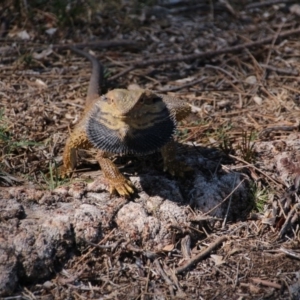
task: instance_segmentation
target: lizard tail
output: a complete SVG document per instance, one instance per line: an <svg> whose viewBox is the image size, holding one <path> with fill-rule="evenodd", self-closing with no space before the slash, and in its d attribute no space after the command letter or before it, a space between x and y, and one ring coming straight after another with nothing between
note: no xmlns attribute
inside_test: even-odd
<svg viewBox="0 0 300 300"><path fill-rule="evenodd" d="M90 79L87 95L86 102L86 106L90 105L91 103L94 99L99 97L101 93L101 88L103 84L104 79L104 75L103 66L96 58L87 52L80 50L77 48L71 46L70 49L74 52L86 58L91 62L92 66L92 73Z"/></svg>

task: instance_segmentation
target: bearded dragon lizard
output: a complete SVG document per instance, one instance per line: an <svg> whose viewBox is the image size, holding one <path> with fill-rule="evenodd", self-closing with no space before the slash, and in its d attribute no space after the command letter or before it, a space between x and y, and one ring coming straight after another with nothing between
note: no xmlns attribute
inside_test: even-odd
<svg viewBox="0 0 300 300"><path fill-rule="evenodd" d="M182 103L179 99L164 95L154 93L148 90L139 89L135 90L119 89L110 90L107 94L100 96L99 89L103 81L103 67L97 59L88 53L75 48L70 49L86 58L92 63L92 73L89 84L84 112L82 117L67 140L63 154L63 165L61 171L62 176L69 175L76 166L77 160L76 149L97 148L96 158L99 163L109 187L110 194L116 192L121 196L130 196L134 191L134 187L131 181L124 177L109 157L113 154L123 155L128 154L145 155L161 150L164 162L164 170L169 172L173 175L182 175L185 168L183 164L175 160L175 148L173 144L173 136L177 121L183 119L190 111L190 107Z"/></svg>

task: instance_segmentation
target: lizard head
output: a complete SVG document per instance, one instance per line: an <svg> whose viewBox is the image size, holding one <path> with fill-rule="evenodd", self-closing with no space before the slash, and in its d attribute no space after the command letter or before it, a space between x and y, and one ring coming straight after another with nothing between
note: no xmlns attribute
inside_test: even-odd
<svg viewBox="0 0 300 300"><path fill-rule="evenodd" d="M100 98L93 108L87 121L87 134L91 143L97 148L107 152L118 154L138 154L142 155L154 152L158 150L170 140L174 132L176 125L175 117L163 101L163 97L147 90L135 90L115 89Z"/></svg>

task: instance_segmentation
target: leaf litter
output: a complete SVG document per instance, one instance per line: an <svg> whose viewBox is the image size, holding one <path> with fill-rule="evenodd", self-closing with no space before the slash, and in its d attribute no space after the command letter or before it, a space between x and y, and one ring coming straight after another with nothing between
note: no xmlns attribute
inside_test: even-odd
<svg viewBox="0 0 300 300"><path fill-rule="evenodd" d="M26 299L120 299L167 299L171 298L210 299L298 299L300 294L299 267L299 115L299 35L298 4L294 1L190 1L167 1L141 6L133 1L115 1L91 8L87 6L77 16L61 15L62 19L48 8L27 7L24 1L19 9L13 9L12 2L0 4L1 18L0 99L0 149L1 257L1 289L2 297L22 297ZM179 183L155 168L157 155L151 156L149 165L135 158L120 163L138 189L139 198L129 202L120 198L109 199L92 153L81 151L79 171L66 183L55 179L55 169L60 163L65 140L82 113L90 70L89 63L67 50L66 44L73 44L92 51L106 67L107 89L117 87L124 88L132 84L177 96L191 105L193 113L179 124L178 139L184 143L179 155L196 169L196 177ZM217 193L206 193L218 185ZM102 40L117 41L114 46ZM30 8L36 13L29 17Z"/></svg>

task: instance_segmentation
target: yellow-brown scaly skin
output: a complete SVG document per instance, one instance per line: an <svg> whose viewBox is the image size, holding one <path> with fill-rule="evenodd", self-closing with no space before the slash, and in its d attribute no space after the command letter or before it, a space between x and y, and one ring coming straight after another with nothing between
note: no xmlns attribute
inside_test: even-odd
<svg viewBox="0 0 300 300"><path fill-rule="evenodd" d="M109 187L110 194L117 192L119 195L127 197L134 193L134 187L130 180L126 179L120 172L113 162L109 159L110 153L109 149L113 149L113 153L118 153L122 154L131 153L139 155L154 152L156 145L149 144L154 149L140 148L138 142L144 138L143 134L150 134L149 139L152 140L152 128L159 137L163 136L165 141L169 141L160 147L164 161L164 170L169 172L173 175L177 175L182 176L185 168L183 164L175 161L175 153L172 138L172 126L175 126L175 119L178 121L184 118L190 111L189 106L185 105L178 99L163 95L159 95L147 90L133 90L117 89L110 91L105 95L100 97L98 91L98 82L97 74L102 67L96 59L85 52L75 49L71 49L79 54L84 56L92 62L93 68L93 73L91 77L85 108L81 119L74 129L67 141L64 149L63 158L63 166L61 172L62 176L68 175L73 171L76 166L76 149L88 149L94 146L98 149L96 158L99 163ZM118 146L111 146L110 139L114 140L118 139ZM98 146L98 139L100 139L100 146ZM104 145L101 143L108 143L108 146ZM101 131L104 127L105 133ZM149 136L144 140L147 142ZM158 144L164 142L160 140ZM102 127L98 128L99 123ZM156 141L157 137L153 139Z"/></svg>

